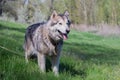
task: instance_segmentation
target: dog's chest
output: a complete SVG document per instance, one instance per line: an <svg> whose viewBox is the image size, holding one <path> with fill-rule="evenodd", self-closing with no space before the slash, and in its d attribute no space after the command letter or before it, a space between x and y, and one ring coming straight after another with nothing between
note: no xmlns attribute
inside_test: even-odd
<svg viewBox="0 0 120 80"><path fill-rule="evenodd" d="M43 54L50 55L56 55L56 53L55 49L56 45L53 44L50 39L48 35L49 35L49 33L48 29L44 28L42 28L37 31L37 35L35 36L36 40L37 38L38 44L36 44L36 47L39 52ZM39 46L39 47L38 48L38 46Z"/></svg>
<svg viewBox="0 0 120 80"><path fill-rule="evenodd" d="M48 38L45 38L43 42L43 46L45 53L45 54L50 55L56 55L55 46L55 44L54 46Z"/></svg>

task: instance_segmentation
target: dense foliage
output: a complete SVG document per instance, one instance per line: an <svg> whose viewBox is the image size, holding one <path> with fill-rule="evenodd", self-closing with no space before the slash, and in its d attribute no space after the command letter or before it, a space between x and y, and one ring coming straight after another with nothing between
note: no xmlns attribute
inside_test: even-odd
<svg viewBox="0 0 120 80"><path fill-rule="evenodd" d="M70 15L73 22L78 24L82 23L83 24L101 24L99 23L115 24L120 25L120 0L1 0L0 3L0 11L2 19L10 19L10 21L12 16L12 18L14 17L16 21L22 22L26 22L30 23L35 22L46 20L47 18L50 14L53 9L55 9L59 12L63 12L62 13L66 10L67 10L71 13Z"/></svg>

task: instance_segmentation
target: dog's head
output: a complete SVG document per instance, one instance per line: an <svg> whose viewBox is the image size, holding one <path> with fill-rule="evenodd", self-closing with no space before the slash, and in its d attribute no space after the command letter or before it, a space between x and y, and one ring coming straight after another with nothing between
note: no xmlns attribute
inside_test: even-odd
<svg viewBox="0 0 120 80"><path fill-rule="evenodd" d="M70 32L70 28L71 22L69 19L69 15L68 11L66 11L62 14L57 14L56 10L55 12L54 10L50 17L49 21L51 26L50 27L50 31L51 29L50 35L52 35L52 37L56 40L62 40L60 39L66 40L68 37L68 33Z"/></svg>

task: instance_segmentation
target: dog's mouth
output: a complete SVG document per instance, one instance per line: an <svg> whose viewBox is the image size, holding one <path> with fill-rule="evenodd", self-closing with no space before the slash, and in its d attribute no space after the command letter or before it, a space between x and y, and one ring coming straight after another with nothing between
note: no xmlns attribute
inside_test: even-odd
<svg viewBox="0 0 120 80"><path fill-rule="evenodd" d="M68 38L67 33L63 33L59 30L57 31L61 34L60 35L59 37L65 40L69 39Z"/></svg>

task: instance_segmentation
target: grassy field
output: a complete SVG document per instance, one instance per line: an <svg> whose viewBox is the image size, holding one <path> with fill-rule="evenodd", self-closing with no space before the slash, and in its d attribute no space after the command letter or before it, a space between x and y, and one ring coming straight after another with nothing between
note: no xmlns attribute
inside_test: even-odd
<svg viewBox="0 0 120 80"><path fill-rule="evenodd" d="M109 37L105 37L99 36L89 32L80 32L72 30L70 34L69 35L69 39L64 42L64 45L60 62L60 73L59 77L55 77L53 73L51 71L49 58L48 56L47 65L47 73L40 73L36 60L31 60L29 64L26 64L24 58L24 52L22 46L24 42L23 40L24 38L25 29L27 25L20 24L2 21L0 21L0 80L120 80L120 37L113 36Z"/></svg>

